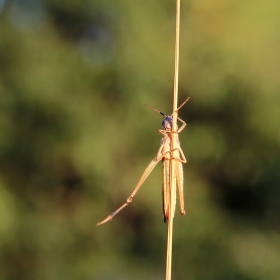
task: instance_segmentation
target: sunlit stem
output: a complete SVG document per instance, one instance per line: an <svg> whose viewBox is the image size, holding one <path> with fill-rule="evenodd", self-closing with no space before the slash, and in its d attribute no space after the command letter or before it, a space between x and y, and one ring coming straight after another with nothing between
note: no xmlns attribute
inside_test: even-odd
<svg viewBox="0 0 280 280"><path fill-rule="evenodd" d="M171 185L170 190L170 200L168 228L167 247L166 271L166 280L171 280L172 256L172 249L173 227L173 219L176 195L176 190L175 167L175 161L173 158L173 151L172 154L170 168L170 181ZM173 149L176 137L177 123L178 86L179 64L179 46L180 24L180 0L176 0L176 18L175 49L175 58L174 81L174 88L173 109L173 113L172 138L171 149Z"/></svg>

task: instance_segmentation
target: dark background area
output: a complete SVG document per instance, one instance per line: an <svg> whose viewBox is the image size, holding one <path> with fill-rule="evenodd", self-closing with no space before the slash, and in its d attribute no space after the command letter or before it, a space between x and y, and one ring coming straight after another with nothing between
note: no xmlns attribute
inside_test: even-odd
<svg viewBox="0 0 280 280"><path fill-rule="evenodd" d="M70 0L0 0L0 280L7 280L82 280L164 279L167 225L162 222L161 193L161 166L156 167L131 204L109 223L98 227L94 226L124 202L159 147L162 117L147 109L146 103L170 115L172 108L174 60L175 1ZM180 117L189 124L179 137L188 162L184 165L186 216L181 217L177 209L174 224L173 263L173 280L278 280L280 273L280 129L279 96L280 80L280 3L276 1L191 1L181 0L181 20L179 104L189 96L190 100L180 111Z"/></svg>

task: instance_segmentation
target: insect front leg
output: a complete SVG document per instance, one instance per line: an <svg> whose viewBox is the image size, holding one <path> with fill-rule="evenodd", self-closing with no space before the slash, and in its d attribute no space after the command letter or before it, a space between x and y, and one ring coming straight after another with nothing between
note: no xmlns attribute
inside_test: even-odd
<svg viewBox="0 0 280 280"><path fill-rule="evenodd" d="M178 134L182 132L182 131L186 126L187 125L186 122L181 119L182 118L177 117L177 118L182 124L182 125L177 131Z"/></svg>
<svg viewBox="0 0 280 280"><path fill-rule="evenodd" d="M166 154L170 153L170 145L168 141L169 141L169 138L165 130L159 130L159 133L163 135L161 142L161 144L158 150L156 158L158 160L162 159Z"/></svg>

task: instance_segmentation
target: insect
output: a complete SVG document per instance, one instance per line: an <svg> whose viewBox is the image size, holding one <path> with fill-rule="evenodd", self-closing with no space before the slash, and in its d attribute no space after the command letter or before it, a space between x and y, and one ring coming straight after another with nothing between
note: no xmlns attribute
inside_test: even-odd
<svg viewBox="0 0 280 280"><path fill-rule="evenodd" d="M178 189L180 204L180 211L181 215L185 215L184 201L183 180L183 168L182 163L186 163L187 161L183 152L180 145L179 139L179 135L186 126L186 124L183 120L178 117L177 118L182 124L180 128L176 130L176 139L175 143L172 143L172 134L173 116L168 116L156 109L150 106L145 104L145 106L154 111L164 116L165 118L162 123L163 128L158 131L162 135L161 144L157 153L156 157L151 161L147 167L139 180L130 196L127 198L126 202L108 216L102 221L97 223L97 225L103 224L109 221L130 203L131 203L134 197L142 185L160 160L162 161L162 184L163 214L164 222L169 221L170 193L170 189L171 185L170 178L170 174L171 152L172 154L172 158L176 160L175 167L176 181ZM188 97L179 107L176 111L178 113L179 109L190 99ZM175 207L172 211L172 215L174 215Z"/></svg>

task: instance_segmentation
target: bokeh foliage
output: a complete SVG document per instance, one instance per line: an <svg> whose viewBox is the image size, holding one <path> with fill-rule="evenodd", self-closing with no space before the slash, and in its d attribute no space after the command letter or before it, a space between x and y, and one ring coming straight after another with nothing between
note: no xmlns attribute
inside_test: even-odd
<svg viewBox="0 0 280 280"><path fill-rule="evenodd" d="M0 216L0 280L107 279L165 279L166 225L162 222L161 205L161 168L157 167L137 195L133 203L107 224L98 228L95 224L124 202L148 163L156 154L160 138L157 132L162 118L142 105L147 103L169 114L172 108L174 56L175 1L66 0L1 0L0 5ZM277 280L280 273L280 236L279 232L280 200L280 138L279 89L280 5L278 1L229 1L213 0L192 1L182 0L179 96L180 102L190 96L191 100L180 110L180 116L189 124L180 137L188 162L185 166L185 183L186 217L175 217L173 265L173 278L195 280Z"/></svg>

